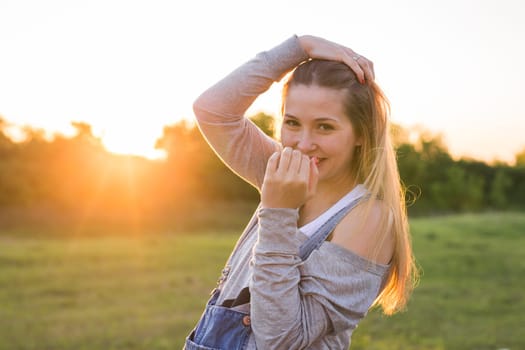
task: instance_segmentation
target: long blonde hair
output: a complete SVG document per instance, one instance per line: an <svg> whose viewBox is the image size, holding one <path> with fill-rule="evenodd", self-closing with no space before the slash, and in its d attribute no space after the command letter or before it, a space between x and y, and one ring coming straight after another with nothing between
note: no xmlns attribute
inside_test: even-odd
<svg viewBox="0 0 525 350"><path fill-rule="evenodd" d="M390 264L390 269L380 293L373 304L381 307L386 315L390 315L404 308L417 280L418 272L413 255L406 210L404 190L400 180L395 151L390 138L389 121L390 106L387 98L375 82L359 83L354 73L347 65L338 62L314 59L304 62L295 69L286 82L283 89L283 102L290 87L296 85L317 86L346 91L344 102L345 112L352 124L357 136L361 137L362 143L360 147L356 147L351 166L352 171L358 183L363 183L369 192L372 200L366 201L365 216L369 214L372 207L376 201L381 201L383 208L388 208L380 218L378 239L371 252L372 256L377 256L388 235L392 234L394 241L393 255Z"/></svg>

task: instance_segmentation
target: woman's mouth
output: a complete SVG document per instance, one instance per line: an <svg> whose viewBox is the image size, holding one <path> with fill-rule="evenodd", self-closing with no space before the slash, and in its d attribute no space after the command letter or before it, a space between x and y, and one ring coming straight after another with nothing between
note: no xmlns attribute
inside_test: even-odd
<svg viewBox="0 0 525 350"><path fill-rule="evenodd" d="M319 166L319 165L323 160L324 162L324 158L320 158L315 156L313 156L309 158L313 160L315 165L318 166Z"/></svg>

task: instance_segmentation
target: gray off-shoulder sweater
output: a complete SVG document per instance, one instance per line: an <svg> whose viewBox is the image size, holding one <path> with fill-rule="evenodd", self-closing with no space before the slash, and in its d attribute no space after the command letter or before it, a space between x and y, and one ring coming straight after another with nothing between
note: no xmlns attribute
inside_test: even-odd
<svg viewBox="0 0 525 350"><path fill-rule="evenodd" d="M240 311L250 313L252 331L248 345L248 349L348 349L352 332L380 292L390 266L368 261L354 253L330 242L325 242L303 262L298 255L298 248L307 238L297 227L298 211L293 209L277 209L263 208L256 211L257 224L247 226L228 260L226 268L228 275L219 285L221 293L217 304L230 305ZM308 57L294 36L269 51L263 52L238 68L202 94L195 102L194 109L201 131L218 156L235 172L260 190L268 157L281 146L258 129L244 114L257 97ZM251 296L248 303L245 294L248 289Z"/></svg>

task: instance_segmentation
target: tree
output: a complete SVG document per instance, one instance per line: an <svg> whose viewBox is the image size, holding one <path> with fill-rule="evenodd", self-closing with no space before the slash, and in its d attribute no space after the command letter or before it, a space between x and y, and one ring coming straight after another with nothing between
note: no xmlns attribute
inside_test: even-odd
<svg viewBox="0 0 525 350"><path fill-rule="evenodd" d="M276 134L275 119L270 115L261 112L249 118L251 120L267 135L273 138L275 138Z"/></svg>
<svg viewBox="0 0 525 350"><path fill-rule="evenodd" d="M174 193L183 194L188 198L192 197L211 200L238 199L244 199L255 200L257 192L235 174L220 160L207 143L197 127L186 122L182 121L174 125L165 127L163 132L163 136L156 141L156 148L165 150L167 154L167 161L164 178L166 184L172 184Z"/></svg>
<svg viewBox="0 0 525 350"><path fill-rule="evenodd" d="M515 155L516 166L521 167L525 167L525 148L523 148L523 150L519 152Z"/></svg>
<svg viewBox="0 0 525 350"><path fill-rule="evenodd" d="M15 145L10 138L6 136L5 131L6 126L7 128L7 123L3 120L1 116L0 117L0 156L1 158L5 158L8 154L12 153L13 148L14 149Z"/></svg>
<svg viewBox="0 0 525 350"><path fill-rule="evenodd" d="M508 202L507 191L512 185L512 181L510 177L506 173L503 168L499 168L496 173L492 181L489 197L492 206L498 209L504 209L508 206Z"/></svg>
<svg viewBox="0 0 525 350"><path fill-rule="evenodd" d="M477 210L482 207L484 194L484 179L480 176L476 174L469 174L461 167L455 164L446 169L446 178L442 180L430 184L430 189L433 201L439 209L459 211L472 210Z"/></svg>
<svg viewBox="0 0 525 350"><path fill-rule="evenodd" d="M399 124L391 123L390 126L390 135L395 148L401 147L399 146L410 144L410 130L404 127Z"/></svg>

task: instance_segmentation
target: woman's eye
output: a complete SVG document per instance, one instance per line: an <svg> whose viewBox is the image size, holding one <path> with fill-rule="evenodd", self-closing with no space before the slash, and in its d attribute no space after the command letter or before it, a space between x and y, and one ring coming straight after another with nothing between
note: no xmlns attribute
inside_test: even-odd
<svg viewBox="0 0 525 350"><path fill-rule="evenodd" d="M298 122L292 119L288 119L283 122L288 126L298 126L299 124Z"/></svg>
<svg viewBox="0 0 525 350"><path fill-rule="evenodd" d="M319 129L325 131L329 130L333 130L334 129L332 125L328 124L320 124L319 127Z"/></svg>

